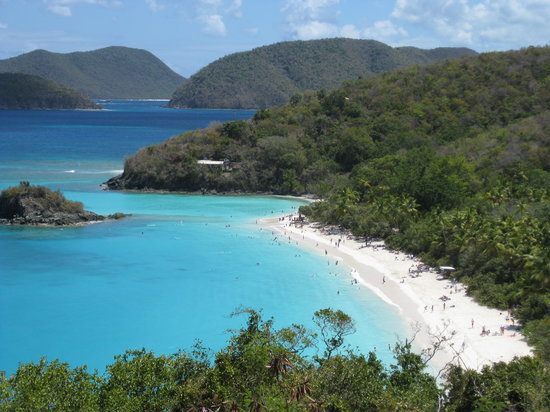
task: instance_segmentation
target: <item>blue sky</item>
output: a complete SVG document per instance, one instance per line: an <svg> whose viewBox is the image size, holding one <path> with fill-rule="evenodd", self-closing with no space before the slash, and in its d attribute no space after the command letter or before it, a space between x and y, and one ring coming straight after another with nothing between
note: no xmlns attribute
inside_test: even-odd
<svg viewBox="0 0 550 412"><path fill-rule="evenodd" d="M61 53L92 50L113 45L141 48L152 52L177 72L188 77L212 61L231 53L288 40L305 40L332 37L346 37L378 40L393 46L414 46L424 48L447 46L465 46L480 52L516 49L532 45L547 45L550 38L550 0L0 0L0 59L16 56L39 48Z"/></svg>

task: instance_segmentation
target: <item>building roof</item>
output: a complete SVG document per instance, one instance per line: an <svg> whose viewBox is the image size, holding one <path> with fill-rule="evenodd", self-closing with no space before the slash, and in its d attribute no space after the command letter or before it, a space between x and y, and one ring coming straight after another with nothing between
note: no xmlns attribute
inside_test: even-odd
<svg viewBox="0 0 550 412"><path fill-rule="evenodd" d="M210 160L204 159L202 160L198 160L197 162L198 164L207 165L224 165L225 163L225 161Z"/></svg>

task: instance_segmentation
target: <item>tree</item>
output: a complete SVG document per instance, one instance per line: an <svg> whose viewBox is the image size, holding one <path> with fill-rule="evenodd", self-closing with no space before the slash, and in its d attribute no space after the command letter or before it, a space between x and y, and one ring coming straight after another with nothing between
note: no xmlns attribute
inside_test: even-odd
<svg viewBox="0 0 550 412"><path fill-rule="evenodd" d="M550 403L550 375L548 369L540 359L528 357L516 358L509 363L500 362L483 368L481 372L466 370L456 366L451 367L446 377L446 410L450 412L465 412L474 410L485 411L501 410L506 411L538 411L547 410Z"/></svg>
<svg viewBox="0 0 550 412"><path fill-rule="evenodd" d="M163 355L156 357L151 351L142 350L128 350L124 354L115 357L115 363L107 367L106 381L101 390L101 410L106 411L124 410L129 411L162 411L169 407L176 392L177 377L175 372L179 369L174 367L174 356L170 357Z"/></svg>
<svg viewBox="0 0 550 412"><path fill-rule="evenodd" d="M20 365L16 373L8 379L0 378L0 410L5 411L21 411L72 410L99 411L99 390L103 380L96 375L88 373L86 367L79 367L71 370L68 364L55 360L50 362L43 358L37 363L27 363Z"/></svg>
<svg viewBox="0 0 550 412"><path fill-rule="evenodd" d="M324 357L328 360L332 355L336 351L343 345L345 336L355 333L355 324L351 317L340 310L335 311L329 308L327 308L314 312L313 322L319 327L322 341L325 345Z"/></svg>

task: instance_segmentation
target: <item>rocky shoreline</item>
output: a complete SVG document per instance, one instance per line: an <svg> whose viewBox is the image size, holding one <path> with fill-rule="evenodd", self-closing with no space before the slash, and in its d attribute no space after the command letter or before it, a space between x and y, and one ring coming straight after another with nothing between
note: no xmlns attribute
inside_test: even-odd
<svg viewBox="0 0 550 412"><path fill-rule="evenodd" d="M32 186L27 182L23 182L18 186L8 188L0 193L0 225L58 226L75 226L90 223L120 219L129 215L122 213L116 213L106 216L100 215L83 209L82 203L68 200L58 191L54 191L42 186Z"/></svg>
<svg viewBox="0 0 550 412"><path fill-rule="evenodd" d="M37 213L30 213L24 216L19 215L12 218L0 218L0 225L18 225L41 226L76 226L91 223L115 220L121 219L131 215L118 212L107 216L101 215L88 211L85 211L77 213L72 213L56 212L43 214Z"/></svg>

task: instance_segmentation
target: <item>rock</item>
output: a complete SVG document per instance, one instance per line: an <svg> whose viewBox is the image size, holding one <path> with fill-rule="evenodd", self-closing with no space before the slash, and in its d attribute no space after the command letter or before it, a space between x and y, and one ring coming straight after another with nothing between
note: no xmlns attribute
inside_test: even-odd
<svg viewBox="0 0 550 412"><path fill-rule="evenodd" d="M117 220L130 215L119 212L108 216L99 215L83 209L82 203L68 200L58 191L53 191L42 186L32 186L27 182L22 182L19 186L11 187L1 192L0 197L0 224L9 225L37 225L60 226L71 226L108 220Z"/></svg>

